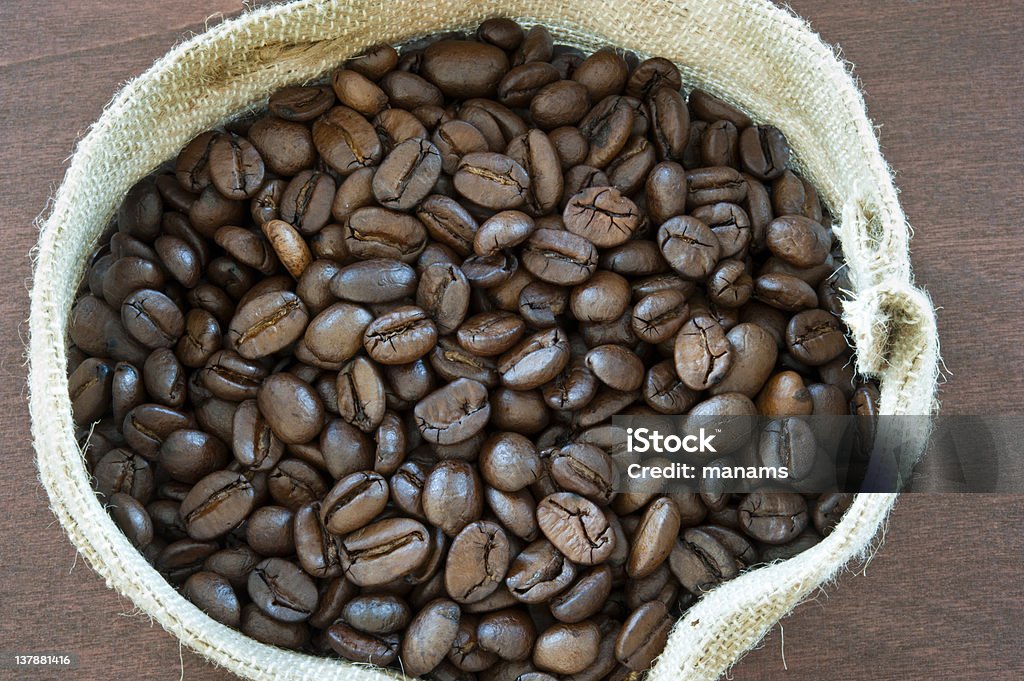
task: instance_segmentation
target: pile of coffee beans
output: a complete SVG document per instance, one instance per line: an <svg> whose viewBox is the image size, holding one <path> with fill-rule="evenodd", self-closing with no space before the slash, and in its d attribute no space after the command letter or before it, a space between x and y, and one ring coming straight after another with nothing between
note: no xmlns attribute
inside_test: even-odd
<svg viewBox="0 0 1024 681"><path fill-rule="evenodd" d="M795 554L827 535L851 501L845 494L621 493L606 439L615 414L831 415L876 413L877 387L856 377L839 312L845 286L841 256L814 188L786 166L791 154L784 135L705 93L685 91L673 63L606 48L589 55L554 43L548 30L493 18L471 35L442 35L396 50L384 44L349 62L322 84L284 88L270 96L267 110L195 137L177 157L131 189L87 270L70 322L70 389L74 415L96 491L128 538L180 592L213 618L266 643L395 668L441 680L529 681L623 679L644 672L663 649L673 621L704 591L754 565Z"/></svg>

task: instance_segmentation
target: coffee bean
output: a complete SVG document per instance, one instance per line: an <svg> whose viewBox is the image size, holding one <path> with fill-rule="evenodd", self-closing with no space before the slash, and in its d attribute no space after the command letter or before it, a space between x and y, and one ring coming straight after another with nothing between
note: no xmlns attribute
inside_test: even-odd
<svg viewBox="0 0 1024 681"><path fill-rule="evenodd" d="M510 560L510 550L507 536L500 526L488 521L475 521L465 526L452 541L445 568L445 585L448 593L456 602L464 604L478 602L493 593L504 580Z"/></svg>
<svg viewBox="0 0 1024 681"><path fill-rule="evenodd" d="M504 210L516 208L525 202L530 184L529 177L523 167L504 154L485 152L472 152L462 157L453 176L455 189L470 201L494 210Z"/></svg>
<svg viewBox="0 0 1024 681"><path fill-rule="evenodd" d="M437 327L424 310L414 306L402 306L377 318L366 327L363 336L363 344L366 351L372 359L383 364L407 364L427 354L437 342Z"/></svg>
<svg viewBox="0 0 1024 681"><path fill-rule="evenodd" d="M182 588L182 594L195 605L215 620L233 628L239 628L241 623L241 604L233 587L223 576L207 571L201 571L195 573L186 580Z"/></svg>
<svg viewBox="0 0 1024 681"><path fill-rule="evenodd" d="M325 163L344 176L362 167L374 165L380 161L382 154L380 142L374 129L359 113L345 106L335 106L315 122L312 129L313 142Z"/></svg>
<svg viewBox="0 0 1024 681"><path fill-rule="evenodd" d="M441 155L437 148L429 141L422 139L411 139L403 142L395 147L384 160L374 175L372 185L374 195L381 205L396 210L410 210L429 194L441 172Z"/></svg>
<svg viewBox="0 0 1024 681"><path fill-rule="evenodd" d="M576 567L553 544L545 539L538 539L525 547L513 560L507 573L506 584L516 600L529 604L542 603L566 589L576 577Z"/></svg>
<svg viewBox="0 0 1024 681"><path fill-rule="evenodd" d="M365 526L383 510L388 500L388 488L386 480L375 472L357 472L342 478L331 490L324 499L321 505L321 519L325 527L334 534L341 536Z"/></svg>
<svg viewBox="0 0 1024 681"><path fill-rule="evenodd" d="M537 509L538 524L545 536L567 557L574 562L586 565L599 564L605 560L614 548L615 539L604 513L592 502L579 495L570 493L557 493L548 496L541 500Z"/></svg>
<svg viewBox="0 0 1024 681"><path fill-rule="evenodd" d="M760 492L754 492L745 497L739 506L739 520L744 532L758 540L768 544L783 544L793 539L805 529L809 520L806 503L802 496L795 494Z"/></svg>
<svg viewBox="0 0 1024 681"><path fill-rule="evenodd" d="M593 622L586 621L572 624L560 623L553 625L538 636L534 648L532 661L540 669L559 674L574 674L582 671L596 658L600 635L598 628Z"/></svg>
<svg viewBox="0 0 1024 681"><path fill-rule="evenodd" d="M728 373L732 365L734 352L723 328L715 321L706 316L701 315L692 318L681 327L674 344L674 358L676 370L683 383L692 390L705 390L720 383Z"/></svg>
<svg viewBox="0 0 1024 681"><path fill-rule="evenodd" d="M839 356L846 349L847 345L841 324L832 314L823 310L805 310L794 315L787 326L786 333L787 348L797 359L811 366L819 366L825 364Z"/></svg>
<svg viewBox="0 0 1024 681"><path fill-rule="evenodd" d="M323 425L324 413L322 402L314 389L306 382L288 373L277 373L266 378L258 390L257 399L259 409L275 434L286 444L293 444L308 442L319 433Z"/></svg>
<svg viewBox="0 0 1024 681"><path fill-rule="evenodd" d="M181 503L180 513L190 537L201 541L216 538L229 532L241 523L253 509L256 502L256 491L251 481L243 475L226 470L220 470L210 474L198 481Z"/></svg>
<svg viewBox="0 0 1024 681"><path fill-rule="evenodd" d="M421 676L433 670L444 659L452 645L458 632L461 612L457 603L447 599L435 599L424 606L411 622L402 641L400 654L405 673L413 677Z"/></svg>

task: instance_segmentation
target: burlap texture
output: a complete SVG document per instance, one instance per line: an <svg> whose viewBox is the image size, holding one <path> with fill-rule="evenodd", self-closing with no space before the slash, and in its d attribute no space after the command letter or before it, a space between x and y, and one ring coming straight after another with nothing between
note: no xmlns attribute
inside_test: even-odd
<svg viewBox="0 0 1024 681"><path fill-rule="evenodd" d="M308 656L260 644L212 620L176 593L125 539L98 503L75 441L65 369L68 316L86 257L129 187L201 132L248 108L260 107L269 93L284 84L308 82L377 41L396 43L440 30L471 27L489 16L509 16L549 26L560 40L588 49L610 44L671 59L681 67L687 85L700 87L783 129L804 172L837 220L855 294L844 315L856 344L858 370L880 379L882 414L927 414L933 412L938 346L934 315L928 297L913 286L908 249L908 228L858 89L843 65L801 19L764 0L647 0L643 2L568 0L445 0L440 3L306 0L253 11L177 46L146 73L126 85L80 143L41 232L31 301L30 406L39 473L53 510L80 552L108 583L192 649L241 676L258 680L381 681L393 675L368 667ZM707 594L675 627L667 649L651 674L652 681L717 679L785 614L852 560L864 555L895 501L895 495L860 495L835 531L820 544L793 559L747 573ZM927 434L923 429L906 435L922 443Z"/></svg>

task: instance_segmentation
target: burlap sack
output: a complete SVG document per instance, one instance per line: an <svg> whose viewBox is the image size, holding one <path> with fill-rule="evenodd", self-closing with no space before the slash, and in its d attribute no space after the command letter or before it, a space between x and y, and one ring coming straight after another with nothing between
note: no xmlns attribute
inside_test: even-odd
<svg viewBox="0 0 1024 681"><path fill-rule="evenodd" d="M836 217L855 293L844 314L856 344L858 370L880 379L883 414L929 414L933 409L938 346L933 311L927 296L913 286L908 250L908 228L857 87L833 52L796 16L763 0L649 0L642 2L567 0L446 0L433 4L403 0L305 0L253 11L176 47L119 93L79 145L42 230L31 300L30 402L39 473L58 518L84 557L113 587L187 645L219 665L249 679L379 681L390 675L372 668L308 656L259 644L205 616L164 581L118 531L95 497L74 436L65 372L67 320L87 254L128 188L199 133L250 107L259 107L271 91L283 84L310 81L377 41L396 43L435 31L471 27L486 17L505 15L550 26L558 39L589 49L609 44L675 60L689 86L700 86L784 130L802 171L818 188L822 199ZM835 531L820 544L793 559L747 573L704 596L675 627L666 650L651 674L652 681L716 679L810 592L835 576L848 562L864 555L895 501L895 495L860 495ZM904 436L921 443L927 434L923 426Z"/></svg>

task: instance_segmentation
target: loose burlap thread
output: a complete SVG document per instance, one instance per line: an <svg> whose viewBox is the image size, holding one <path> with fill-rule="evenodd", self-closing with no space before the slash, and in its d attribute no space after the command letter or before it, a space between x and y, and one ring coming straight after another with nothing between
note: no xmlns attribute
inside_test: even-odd
<svg viewBox="0 0 1024 681"><path fill-rule="evenodd" d="M678 63L688 86L703 88L785 131L802 173L813 182L834 216L849 268L853 296L843 313L857 351L857 369L880 380L882 414L929 414L933 412L939 348L930 299L913 284L908 250L909 230L858 89L844 66L800 18L764 0L651 0L629 3L607 0L443 0L439 3L306 0L255 10L181 44L122 89L80 143L41 230L31 301L29 358L30 406L39 473L54 512L76 547L105 581L192 649L242 677L256 680L379 681L399 675L374 668L310 656L260 644L210 619L182 597L144 560L108 517L94 493L74 434L65 366L68 317L87 256L129 187L181 148L191 137L245 110L262 107L268 94L281 85L311 81L376 42L396 43L441 30L468 28L493 15L547 24L559 40L587 49L611 44ZM861 494L828 538L794 558L746 573L706 594L675 626L666 649L649 676L652 681L717 679L796 605L869 550L897 497L890 494ZM921 423L903 435L908 442L924 445L928 427Z"/></svg>

